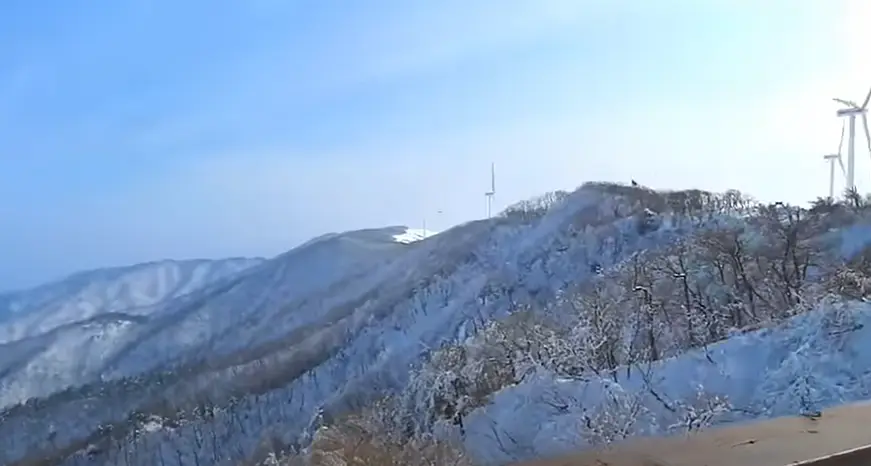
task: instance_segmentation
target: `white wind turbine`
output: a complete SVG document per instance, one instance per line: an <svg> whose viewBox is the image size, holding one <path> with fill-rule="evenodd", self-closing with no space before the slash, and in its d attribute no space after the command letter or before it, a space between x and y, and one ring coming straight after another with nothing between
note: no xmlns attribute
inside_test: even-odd
<svg viewBox="0 0 871 466"><path fill-rule="evenodd" d="M487 200L487 219L491 218L493 201L495 194L495 163L491 163L491 184L490 191L484 193Z"/></svg>
<svg viewBox="0 0 871 466"><path fill-rule="evenodd" d="M837 116L848 118L849 132L848 130L847 159L846 188L850 190L856 190L855 177L855 150L856 116L861 115L864 130L868 147L869 153L871 153L871 133L869 130L867 119L867 109L871 95L871 90L870 90L861 106L852 101L835 98L833 100L847 106L837 111Z"/></svg>
<svg viewBox="0 0 871 466"><path fill-rule="evenodd" d="M846 175L845 166L844 168L843 160L841 156L845 129L843 124L837 153L823 156L829 163L829 191L828 196L831 201L835 199L834 185L835 175L835 163L837 162L840 166L842 174Z"/></svg>

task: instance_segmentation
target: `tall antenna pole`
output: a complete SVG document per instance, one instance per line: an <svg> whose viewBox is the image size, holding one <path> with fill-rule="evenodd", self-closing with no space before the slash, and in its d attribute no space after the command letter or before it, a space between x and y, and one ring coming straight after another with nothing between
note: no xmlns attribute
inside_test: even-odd
<svg viewBox="0 0 871 466"><path fill-rule="evenodd" d="M492 209L493 199L495 195L495 163L491 163L491 182L490 191L486 192L485 194L487 201L487 219L491 218L492 214Z"/></svg>

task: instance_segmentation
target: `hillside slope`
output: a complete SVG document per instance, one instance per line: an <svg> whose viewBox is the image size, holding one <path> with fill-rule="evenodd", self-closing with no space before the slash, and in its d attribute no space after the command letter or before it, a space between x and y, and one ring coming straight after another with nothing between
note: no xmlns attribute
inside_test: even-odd
<svg viewBox="0 0 871 466"><path fill-rule="evenodd" d="M703 427L741 421L811 413L837 405L871 398L871 304L831 302L772 328L735 336L700 351L692 351L674 358L620 372L616 379L592 376L584 380L568 380L543 372L497 394L489 405L472 413L467 420L466 447L485 463L495 464L562 454L601 444L604 439L615 441L630 437L691 432Z"/></svg>
<svg viewBox="0 0 871 466"><path fill-rule="evenodd" d="M203 354L217 357L254 344L257 337L268 338L269 325L246 341L243 337L248 320L255 316L264 317L294 302L324 291L346 277L363 273L408 247L392 237L405 231L404 226L361 231L318 238L271 260L248 261L240 273L212 276L220 279L191 290L189 281L176 289L190 292L169 294L159 301L150 296L150 305L133 308L120 307L129 301L112 301L113 306L102 309L122 309L122 312L106 312L59 327L49 332L0 346L4 355L0 360L0 406L97 380L108 380L126 375L134 375L159 366L196 360ZM297 323L286 323L285 329L318 317L304 313L293 313ZM60 310L81 309L57 297ZM86 290L101 289L92 280ZM33 317L26 313L16 322Z"/></svg>
<svg viewBox="0 0 871 466"><path fill-rule="evenodd" d="M432 349L469 338L493 320L527 306L544 306L569 285L595 275L591 262L607 268L638 249L652 248L682 234L682 227L654 228L663 219L653 219L631 195L589 185L571 194L549 195L521 205L492 220L469 223L405 247L389 260L377 260L372 269L344 267L359 272L298 300L288 292L282 266L266 263L247 276L245 282L259 283L253 288L237 283L189 305L170 306L163 311L173 326L152 325L161 331L137 339L139 348L122 355L127 362L111 366L123 371L157 364L152 357L170 346L178 356L172 369L56 395L38 403L39 416L25 406L9 410L9 416L62 419L69 428L59 429L55 441L63 444L90 437L100 424L127 422L132 411L165 413L205 401L228 410L224 415L245 418L250 425L230 436L225 454L240 458L252 454L264 433L279 430L282 443L303 442L311 423L357 407L386 392L397 391L408 383L409 368L418 365ZM48 427L31 421L30 428L8 433L6 451L14 457L39 448L36 433ZM205 420L190 419L183 429L151 431L154 446L170 440L166 435L191 435ZM102 393L106 402L96 407L84 402L93 393ZM76 406L75 422L60 413Z"/></svg>
<svg viewBox="0 0 871 466"><path fill-rule="evenodd" d="M89 319L104 313L121 312L128 314L142 315L147 313L155 306L170 299L181 296L261 263L262 259L237 258L221 260L162 261L117 268L109 268L77 273L61 280L31 289L0 295L0 344L39 335L65 325Z"/></svg>
<svg viewBox="0 0 871 466"><path fill-rule="evenodd" d="M382 421L398 423L385 440L400 432L400 445L426 438L460 439L480 461L497 463L547 453L537 436L502 415L522 407L516 395L549 387L595 380L620 382L619 373L655 365L716 344L748 326L774 324L806 311L795 304L835 291L847 297L857 289L851 280L866 269L843 259L862 251L869 235L845 235L846 231L864 232L865 211L836 206L811 212L784 207L759 207L736 193L717 195L696 191L658 193L644 189L593 183L570 194L555 193L515 206L492 220L472 222L408 245L387 241L379 230L320 238L279 260L267 262L237 281L165 307L105 369L106 379L5 410L0 423L0 460L12 463L25 457L48 464L187 464L264 459L265 452L285 453L314 444L349 413L379 406ZM549 409L573 414L564 421L586 419L566 404L546 400L532 406L524 419L543 419L542 432L564 420L542 415ZM675 401L690 405L694 393L675 391ZM310 262L322 258L325 270L311 272ZM580 444L574 439L550 446L572 449ZM293 288L296 281L308 280L305 294ZM387 404L373 403L388 395Z"/></svg>

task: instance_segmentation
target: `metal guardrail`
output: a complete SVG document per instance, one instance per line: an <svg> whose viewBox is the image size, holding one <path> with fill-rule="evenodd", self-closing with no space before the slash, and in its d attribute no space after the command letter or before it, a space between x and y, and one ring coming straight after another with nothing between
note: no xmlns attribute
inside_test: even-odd
<svg viewBox="0 0 871 466"><path fill-rule="evenodd" d="M783 466L871 466L871 444L858 447L813 459L790 463Z"/></svg>

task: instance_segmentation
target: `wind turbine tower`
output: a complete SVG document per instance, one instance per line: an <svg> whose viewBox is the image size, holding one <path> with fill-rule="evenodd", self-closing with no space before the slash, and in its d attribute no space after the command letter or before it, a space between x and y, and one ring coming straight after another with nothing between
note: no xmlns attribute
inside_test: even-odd
<svg viewBox="0 0 871 466"><path fill-rule="evenodd" d="M487 200L487 219L491 218L492 214L492 207L493 201L495 194L495 163L491 163L491 184L490 191L484 193Z"/></svg>
<svg viewBox="0 0 871 466"><path fill-rule="evenodd" d="M846 188L850 190L856 190L855 179L855 150L856 116L860 115L862 120L863 128L865 133L869 151L871 154L871 133L869 130L867 119L867 109L871 95L871 90L870 90L861 106L852 101L835 98L835 101L846 106L836 112L837 116L844 118L848 118L848 130Z"/></svg>
<svg viewBox="0 0 871 466"><path fill-rule="evenodd" d="M837 153L823 156L823 158L829 162L829 192L828 196L830 200L834 200L835 163L837 162L840 166L842 174L846 175L845 169L841 155L844 137L845 128L843 124L842 126Z"/></svg>
<svg viewBox="0 0 871 466"><path fill-rule="evenodd" d="M834 187L835 169L835 165L836 161L840 161L840 154L830 154L824 156L824 159L828 161L830 166L829 169L829 187L828 198L834 201Z"/></svg>

